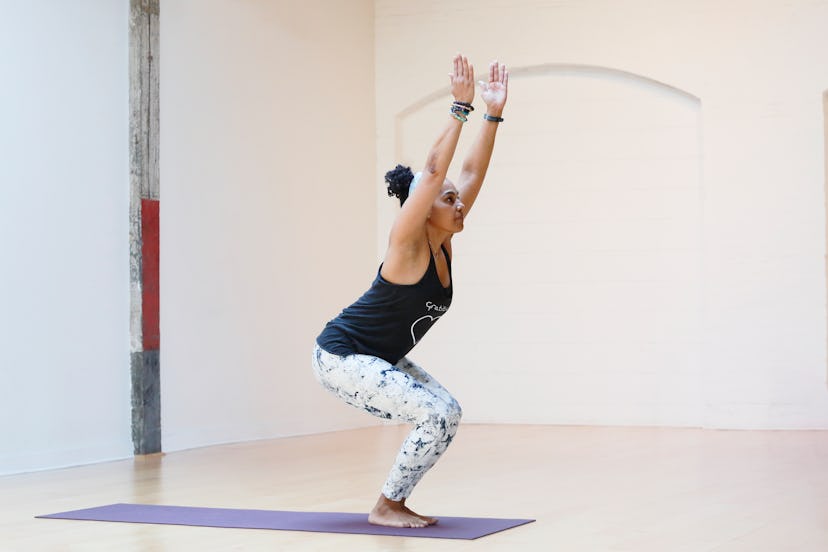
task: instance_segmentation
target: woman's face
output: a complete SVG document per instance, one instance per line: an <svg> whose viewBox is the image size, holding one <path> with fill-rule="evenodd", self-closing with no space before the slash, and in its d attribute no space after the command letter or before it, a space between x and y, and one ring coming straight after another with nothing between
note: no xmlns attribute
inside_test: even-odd
<svg viewBox="0 0 828 552"><path fill-rule="evenodd" d="M454 184L446 179L439 194L432 206L429 221L440 229L453 233L459 232L463 230L465 212L464 211L465 207Z"/></svg>

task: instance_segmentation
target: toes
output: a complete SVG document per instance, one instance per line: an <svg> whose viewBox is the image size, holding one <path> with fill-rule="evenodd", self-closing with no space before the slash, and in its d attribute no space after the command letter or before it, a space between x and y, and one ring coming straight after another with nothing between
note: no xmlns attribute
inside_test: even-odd
<svg viewBox="0 0 828 552"><path fill-rule="evenodd" d="M426 521L419 518L414 518L408 522L406 526L412 528L420 528L428 526L428 524Z"/></svg>

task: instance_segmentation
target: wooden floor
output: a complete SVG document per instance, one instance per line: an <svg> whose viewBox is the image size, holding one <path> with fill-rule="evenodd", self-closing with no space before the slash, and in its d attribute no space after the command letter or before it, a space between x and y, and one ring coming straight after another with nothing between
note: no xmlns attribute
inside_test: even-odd
<svg viewBox="0 0 828 552"><path fill-rule="evenodd" d="M120 502L258 509L365 512L372 505L406 428L390 426L311 436L212 447L131 460L0 478L0 551L226 551L230 550L391 551L489 551L828 552L828 431L757 432L678 429L463 425L446 455L421 483L409 502L414 509L432 515L536 518L538 522L472 541L226 529L33 519L37 515Z"/></svg>

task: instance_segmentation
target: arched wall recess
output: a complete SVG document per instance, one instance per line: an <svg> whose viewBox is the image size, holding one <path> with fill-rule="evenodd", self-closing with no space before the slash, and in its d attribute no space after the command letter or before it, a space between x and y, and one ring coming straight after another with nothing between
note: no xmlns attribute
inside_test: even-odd
<svg viewBox="0 0 828 552"><path fill-rule="evenodd" d="M701 242L702 202L700 98L690 93L650 78L613 68L571 64L548 64L510 69L510 96L484 190L467 222L465 233L455 237L456 306L420 356L425 363L457 366L442 377L450 387L467 388L469 376L477 382L464 407L474 421L679 425L699 425L703 400L701 359ZM395 144L396 160L418 168L449 103L448 89L440 89L412 103L396 115ZM484 106L478 97L475 111L466 127L449 177L455 176L481 121Z"/></svg>
<svg viewBox="0 0 828 552"><path fill-rule="evenodd" d="M702 100L695 95L682 89L646 76L619 69L596 65L561 63L547 63L543 64L508 68L511 80L538 77L561 76L576 76L584 78L611 79L617 82L625 82L634 87L646 87L651 93L668 95L681 102L686 102L690 105L700 106ZM397 159L401 159L401 145L403 141L403 123L410 117L422 111L428 106L449 98L448 88L440 88L411 103L396 114L395 121L395 151ZM476 76L477 81L485 77L485 73L478 68Z"/></svg>

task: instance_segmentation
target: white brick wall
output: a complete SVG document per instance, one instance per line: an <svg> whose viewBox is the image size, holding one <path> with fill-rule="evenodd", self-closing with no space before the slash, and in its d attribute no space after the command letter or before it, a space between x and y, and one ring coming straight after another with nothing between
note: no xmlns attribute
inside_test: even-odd
<svg viewBox="0 0 828 552"><path fill-rule="evenodd" d="M374 273L374 126L372 5L370 1L237 2L233 0L197 1L173 0L161 4L161 361L163 446L166 450L371 425L372 419L331 397L313 378L310 362L314 340L328 319L364 291Z"/></svg>
<svg viewBox="0 0 828 552"><path fill-rule="evenodd" d="M470 55L479 76L494 56L514 68L510 98L488 182L463 235L456 237L456 305L423 344L417 358L462 399L466 421L672 425L751 428L828 427L828 396L826 356L824 151L822 93L828 86L828 69L816 53L827 50L828 38L816 21L828 22L827 2L750 3L744 2L575 2L543 1L409 2L390 0L376 2L378 173L401 160L418 164L448 102L448 94L409 115L399 113L444 87L450 56L458 50ZM380 252L395 209L388 201L378 217ZM671 93L651 80L690 94ZM475 119L466 130L469 139L479 122Z"/></svg>
<svg viewBox="0 0 828 552"><path fill-rule="evenodd" d="M29 2L4 2L0 22L0 65L3 75L0 91L0 235L0 375L0 475L131 456L130 421L128 228L129 186L128 139L128 3L97 0L68 3L33 0Z"/></svg>

